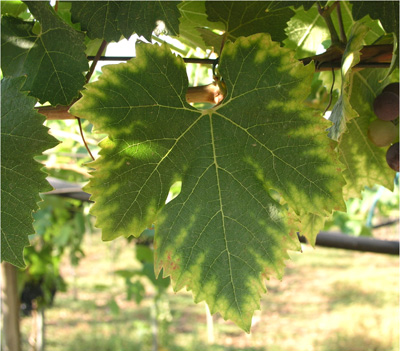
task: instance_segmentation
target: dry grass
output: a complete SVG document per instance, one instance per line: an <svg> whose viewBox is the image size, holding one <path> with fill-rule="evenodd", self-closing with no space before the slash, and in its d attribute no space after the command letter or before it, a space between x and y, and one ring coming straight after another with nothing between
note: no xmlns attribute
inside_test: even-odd
<svg viewBox="0 0 400 351"><path fill-rule="evenodd" d="M255 312L251 334L247 335L229 321L223 321L219 315L214 315L214 341L211 345L207 340L207 331L205 305L193 303L189 292L169 293L161 308L163 315L159 328L159 351L172 350L215 350L322 351L398 351L399 327L399 258L391 256L320 248L314 250L306 246L302 254L294 253L287 265L286 274L282 281L272 280L267 283L268 292L261 301L262 309ZM66 263L63 268L63 275L69 283L69 291L56 296L55 306L47 311L46 351L108 351L153 350L153 333L151 319L154 292L149 284L146 297L138 307L135 302L126 300L124 281L112 273L115 269L132 268L137 264L132 246L127 246L123 239L110 243L99 243L97 237L92 237L86 244L85 250L87 255L75 270ZM27 337L31 324L30 318L25 318L22 323L24 335L24 350L28 350ZM110 301L116 301L121 310L115 311Z"/></svg>

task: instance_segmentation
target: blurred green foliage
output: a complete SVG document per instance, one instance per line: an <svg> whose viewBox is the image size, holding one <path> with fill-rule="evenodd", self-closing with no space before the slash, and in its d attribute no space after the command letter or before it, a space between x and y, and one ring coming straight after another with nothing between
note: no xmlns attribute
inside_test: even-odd
<svg viewBox="0 0 400 351"><path fill-rule="evenodd" d="M342 233L357 236L373 236L373 227L382 224L390 219L399 220L399 192L398 173L395 182L394 192L392 192L381 186L375 186L371 188L366 187L362 194L362 198L354 198L350 199L346 202L347 208L347 212L336 211L330 220L325 223L325 230L338 230Z"/></svg>

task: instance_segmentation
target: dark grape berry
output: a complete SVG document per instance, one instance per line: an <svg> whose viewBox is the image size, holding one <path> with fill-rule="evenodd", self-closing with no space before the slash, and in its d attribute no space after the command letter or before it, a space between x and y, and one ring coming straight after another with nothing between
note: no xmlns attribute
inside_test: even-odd
<svg viewBox="0 0 400 351"><path fill-rule="evenodd" d="M395 82L388 85L384 88L382 92L391 92L399 96L399 88L400 84L399 82Z"/></svg>
<svg viewBox="0 0 400 351"><path fill-rule="evenodd" d="M376 116L380 119L386 121L390 121L395 119L399 117L399 96L392 92L388 91L383 92L374 99L373 108Z"/></svg>
<svg viewBox="0 0 400 351"><path fill-rule="evenodd" d="M375 120L369 125L368 134L369 139L377 146L380 147L384 147L389 145L394 142L398 135L398 128L390 121Z"/></svg>
<svg viewBox="0 0 400 351"><path fill-rule="evenodd" d="M31 315L32 309L33 311L33 306L32 302L38 298L43 296L43 291L39 283L33 281L29 281L25 283L23 290L21 294L20 299L21 304L20 307L24 315L27 316Z"/></svg>
<svg viewBox="0 0 400 351"><path fill-rule="evenodd" d="M399 142L397 142L389 147L386 154L386 160L388 164L390 167L391 168L397 172L399 172Z"/></svg>

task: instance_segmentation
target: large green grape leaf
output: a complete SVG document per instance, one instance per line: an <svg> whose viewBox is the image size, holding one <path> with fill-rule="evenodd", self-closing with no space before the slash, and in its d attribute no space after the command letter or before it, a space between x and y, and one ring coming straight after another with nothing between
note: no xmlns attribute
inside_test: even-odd
<svg viewBox="0 0 400 351"><path fill-rule="evenodd" d="M118 15L120 8L120 1L73 1L71 8L72 21L76 23L80 22L82 31L86 31L89 38L92 39L100 38L110 42L114 41L118 42L122 35L121 31L118 27L117 15Z"/></svg>
<svg viewBox="0 0 400 351"><path fill-rule="evenodd" d="M4 78L1 83L1 175L2 179L1 186L2 207L1 212L2 217L1 240L1 260L7 261L19 267L24 267L23 248L29 244L28 235L34 234L32 212L38 209L37 203L41 200L39 192L50 191L51 187L46 180L46 174L41 171L42 166L33 159L44 151L57 145L57 141L48 134L48 129L43 124L45 117L35 112L33 108L37 100L19 91L25 82L25 77Z"/></svg>
<svg viewBox="0 0 400 351"><path fill-rule="evenodd" d="M88 64L85 54L84 35L76 31L61 20L47 2L31 1L26 3L31 13L39 20L42 26L40 34L36 35L32 32L33 24L10 17L2 17L2 69L4 76L15 76L26 75L27 77L23 90L29 91L31 95L39 99L42 104L48 101L53 105L68 105L73 99L77 97L85 82L83 72L88 71Z"/></svg>
<svg viewBox="0 0 400 351"><path fill-rule="evenodd" d="M248 38L240 37L234 44L227 42L220 60L220 71L229 92L221 104L209 110L199 111L190 106L185 99L188 82L182 58L172 55L167 46L138 45L136 58L127 63L106 67L98 81L88 85L81 99L71 108L71 112L92 122L98 131L110 135L101 144L101 157L91 164L95 171L85 190L91 193L95 203L91 212L98 217L95 225L103 229L103 238L109 240L121 235L138 235L155 221L156 225L156 270L171 276L176 290L186 286L193 291L196 301L206 300L213 313L219 311L248 332L253 311L259 307L260 296L264 289L262 279L263 273L281 276L287 249L297 243L288 235L287 209L269 194L269 189L275 189L296 213L330 214L333 209L345 209L341 191L344 182L326 131L329 122L302 108L302 101L307 97L314 70L312 65L304 66L296 60L290 50L282 48L266 34L257 34ZM164 206L171 185L180 179L182 184L181 194Z"/></svg>
<svg viewBox="0 0 400 351"><path fill-rule="evenodd" d="M350 103L351 91L351 85L350 83L353 76L352 68L360 61L360 51L363 46L364 37L368 31L368 27L358 22L354 24L354 25L344 52L342 57L341 70L341 76L342 80L341 87L341 94L337 102L333 108L329 118L333 123L332 127L329 128L329 136L334 140L338 140L342 134L346 129L346 125L352 118L357 117L357 112L352 107Z"/></svg>
<svg viewBox="0 0 400 351"><path fill-rule="evenodd" d="M281 7L284 2L278 1L206 1L206 9L208 16L208 20L212 22L221 22L225 24L225 30L229 39L234 40L240 36L248 36L253 34L262 32L269 33L274 41L282 41L286 38L285 29L289 20L296 13L287 6Z"/></svg>
<svg viewBox="0 0 400 351"><path fill-rule="evenodd" d="M340 160L346 167L343 174L346 180L347 184L344 190L345 199L353 197L360 197L361 192L365 186L373 187L376 184L380 184L391 190L393 189L393 183L395 172L387 165L385 156L386 152L386 148L377 147L368 138L367 133L370 122L376 118L373 111L373 101L387 83L387 80L383 80L386 74L386 70L366 69L362 71L354 73L351 83L350 99L350 103L360 117L353 118L347 125L347 131L342 135L339 145Z"/></svg>
<svg viewBox="0 0 400 351"><path fill-rule="evenodd" d="M122 1L120 4L120 10L117 18L118 22L118 26L125 37L128 38L135 32L140 36L144 37L149 41L151 41L151 36L154 29L157 25L157 21L160 20L164 22L169 33L167 34L175 36L179 34L179 21L180 13L178 7L180 1Z"/></svg>

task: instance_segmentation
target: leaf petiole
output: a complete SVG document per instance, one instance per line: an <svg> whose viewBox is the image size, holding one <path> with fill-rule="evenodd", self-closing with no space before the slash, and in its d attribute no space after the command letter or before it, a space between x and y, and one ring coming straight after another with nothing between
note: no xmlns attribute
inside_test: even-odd
<svg viewBox="0 0 400 351"><path fill-rule="evenodd" d="M331 38L331 46L336 46L340 47L344 46L338 35L332 20L331 15L331 14L334 9L334 8L338 6L338 1L331 5L333 6L329 6L321 7L321 6L319 2L317 2L318 10L319 14L321 15L325 22L329 31Z"/></svg>

